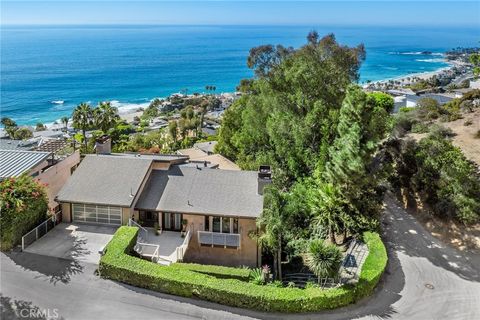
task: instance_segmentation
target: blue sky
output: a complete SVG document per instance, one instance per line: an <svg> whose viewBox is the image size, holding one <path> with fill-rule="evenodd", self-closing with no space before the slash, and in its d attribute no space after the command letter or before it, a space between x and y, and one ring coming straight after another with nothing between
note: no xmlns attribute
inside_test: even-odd
<svg viewBox="0 0 480 320"><path fill-rule="evenodd" d="M192 24L205 24L270 25L274 24L285 25L319 24L332 25L396 25L415 26L419 25L466 26L480 26L480 1L411 1L407 0L347 1L191 1L164 1L160 0L140 1L123 0L109 1L86 0L82 1L66 0L47 1L35 0L1 0L1 23L5 25L14 24Z"/></svg>

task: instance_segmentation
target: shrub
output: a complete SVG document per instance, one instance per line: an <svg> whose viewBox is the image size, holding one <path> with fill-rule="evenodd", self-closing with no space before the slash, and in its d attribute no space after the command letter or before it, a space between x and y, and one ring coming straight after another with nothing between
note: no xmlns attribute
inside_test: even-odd
<svg viewBox="0 0 480 320"><path fill-rule="evenodd" d="M434 210L437 215L456 219L465 224L471 224L479 221L480 215L480 179L477 173L477 168L474 164L467 160L459 148L453 146L451 142L445 139L443 136L433 134L428 137L421 140L419 144L415 155L418 169L414 177L415 186L416 190L421 192L425 195L426 201L433 205Z"/></svg>
<svg viewBox="0 0 480 320"><path fill-rule="evenodd" d="M26 175L16 178L9 178L0 182L0 209L1 213L0 218L1 250L9 250L20 242L22 236L47 218L48 206L48 200L44 188L31 177Z"/></svg>
<svg viewBox="0 0 480 320"><path fill-rule="evenodd" d="M319 239L315 239L310 242L306 256L306 264L312 272L320 278L329 277L333 277L337 275L340 265L342 261L342 254L337 246L333 244L326 244L323 240Z"/></svg>
<svg viewBox="0 0 480 320"><path fill-rule="evenodd" d="M122 226L117 231L106 248L106 254L101 258L99 269L101 276L114 280L149 289L176 295L188 297L194 297L231 306L276 312L304 312L335 308L347 305L358 300L371 292L380 278L385 268L387 261L386 250L378 235L366 233L364 237L370 251L362 269L358 286L348 285L332 289L309 288L305 289L285 287L277 287L276 284L261 286L248 282L239 280L234 277L224 278L210 275L203 272L198 272L199 269L212 269L224 275L229 270L234 274L246 272L242 269L222 267L174 264L168 266L164 266L129 255L136 242L138 228Z"/></svg>
<svg viewBox="0 0 480 320"><path fill-rule="evenodd" d="M412 124L411 132L414 133L428 133L429 131L429 126L427 124L423 123L417 123L413 125Z"/></svg>
<svg viewBox="0 0 480 320"><path fill-rule="evenodd" d="M430 128L430 131L433 136L434 135L439 136L443 138L447 138L455 136L455 134L451 128L447 128L443 126L439 125L435 125Z"/></svg>
<svg viewBox="0 0 480 320"><path fill-rule="evenodd" d="M473 124L473 120L471 119L469 119L464 122L464 126L469 126Z"/></svg>

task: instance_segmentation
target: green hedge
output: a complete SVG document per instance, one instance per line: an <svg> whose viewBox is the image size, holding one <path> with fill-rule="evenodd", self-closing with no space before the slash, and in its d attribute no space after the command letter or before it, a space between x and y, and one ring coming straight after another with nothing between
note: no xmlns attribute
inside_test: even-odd
<svg viewBox="0 0 480 320"><path fill-rule="evenodd" d="M235 268L219 266L211 265L206 265L190 263L176 263L172 265L172 267L187 270L204 274L219 278L231 278L240 280L245 281L249 280L250 273L250 269L246 268Z"/></svg>
<svg viewBox="0 0 480 320"><path fill-rule="evenodd" d="M106 254L101 258L99 270L101 275L106 278L153 290L186 297L194 297L227 305L264 311L287 312L309 312L340 307L354 302L371 292L379 280L387 262L386 250L378 235L371 233L365 234L365 240L370 249L370 253L366 260L357 286L347 285L338 288L325 290L317 288L300 289L296 288L280 288L272 286L261 286L245 281L248 271L241 269L213 266L202 266L194 264L173 264L169 266L163 266L129 255L136 241L138 228L124 226L119 228L106 248ZM227 279L228 271L233 275Z"/></svg>

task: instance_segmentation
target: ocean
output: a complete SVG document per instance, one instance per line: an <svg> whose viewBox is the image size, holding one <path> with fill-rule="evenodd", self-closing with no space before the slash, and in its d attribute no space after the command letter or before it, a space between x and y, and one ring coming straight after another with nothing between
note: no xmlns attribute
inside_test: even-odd
<svg viewBox="0 0 480 320"><path fill-rule="evenodd" d="M432 71L447 66L442 59L441 53L455 47L477 46L480 38L480 31L474 28L444 27L427 28L403 27L281 26L1 26L1 90L0 111L2 117L11 117L20 124L50 123L64 116L70 116L74 107L81 102L89 102L94 105L99 101L111 101L122 112L147 105L152 98L165 96L186 89L188 93L203 92L206 85L216 86L216 93L234 91L241 78L251 77L253 72L246 67L246 59L250 48L264 44L280 44L297 47L305 43L307 33L314 28L321 35L333 32L340 43L349 45L366 44L367 58L361 69L361 82L388 79L413 73ZM432 55L423 55L423 51L431 51Z"/></svg>

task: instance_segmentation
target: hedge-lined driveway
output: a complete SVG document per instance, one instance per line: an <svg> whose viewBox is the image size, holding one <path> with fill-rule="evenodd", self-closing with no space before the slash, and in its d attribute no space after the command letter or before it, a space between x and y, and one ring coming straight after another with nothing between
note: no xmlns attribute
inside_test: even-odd
<svg viewBox="0 0 480 320"><path fill-rule="evenodd" d="M77 269L60 281L55 276L60 273L65 273L66 268L61 264L69 261L50 257L21 254L1 255L1 280L2 304L26 302L41 308L58 308L59 314L67 319L206 319L245 319L250 317L276 319L350 319L354 318L371 319L385 318L392 319L472 319L480 317L480 257L463 253L443 245L426 231L394 201L387 198L386 202L387 206L384 222L386 244L389 249L389 263L386 274L377 291L373 296L353 306L317 314L285 315L260 313L222 306L202 301L172 296L141 289L98 278L93 274L95 266L83 263L81 269Z"/></svg>

